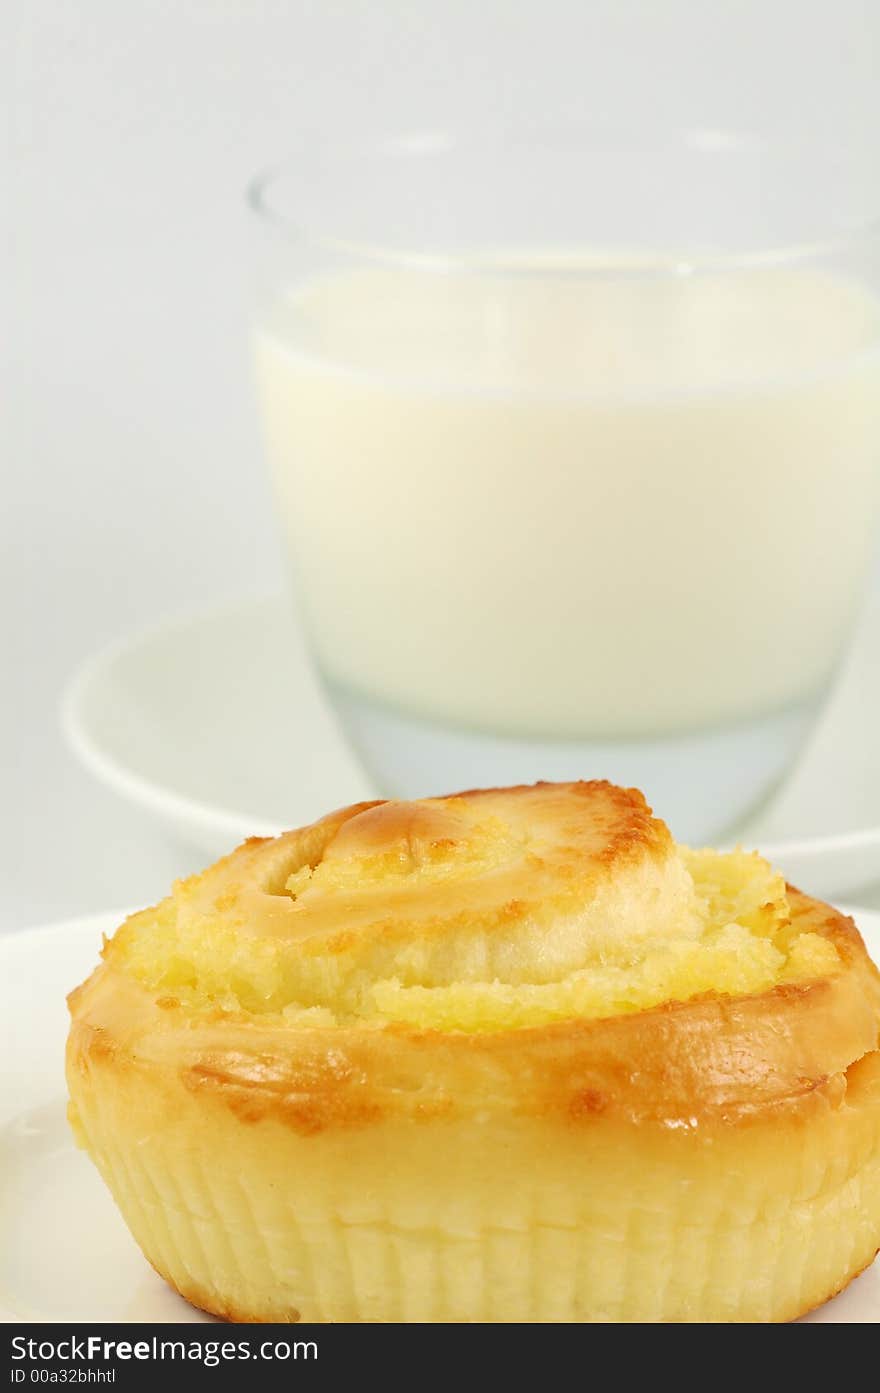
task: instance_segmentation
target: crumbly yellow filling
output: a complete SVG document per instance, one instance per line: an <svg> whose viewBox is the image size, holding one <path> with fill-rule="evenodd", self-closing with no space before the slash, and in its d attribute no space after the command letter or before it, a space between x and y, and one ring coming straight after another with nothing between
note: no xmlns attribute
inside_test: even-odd
<svg viewBox="0 0 880 1393"><path fill-rule="evenodd" d="M564 889L551 906L502 906L476 925L466 914L438 919L410 917L389 886L390 866L360 868L346 862L333 871L341 931L333 937L248 932L245 910L207 910L186 881L160 906L130 918L107 947L106 956L157 994L191 1008L277 1016L296 1026L320 1028L356 1022L378 1026L397 1021L426 1029L477 1031L533 1026L574 1017L608 1017L710 992L739 995L834 972L841 964L834 946L819 934L801 932L792 923L784 880L759 854L676 848L659 869L640 867L598 888L588 904ZM372 871L380 869L379 901L395 908L386 921L373 918L364 934L345 932L346 895L357 897ZM321 866L296 868L283 884L284 893L308 906L308 894L320 887ZM400 865L407 895L419 866ZM452 872L442 859L430 871L434 880Z"/></svg>

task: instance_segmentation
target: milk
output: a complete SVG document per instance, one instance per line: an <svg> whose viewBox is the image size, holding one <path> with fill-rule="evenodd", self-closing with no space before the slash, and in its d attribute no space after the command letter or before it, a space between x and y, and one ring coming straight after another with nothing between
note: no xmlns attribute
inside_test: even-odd
<svg viewBox="0 0 880 1393"><path fill-rule="evenodd" d="M320 668L334 687L383 709L440 726L529 741L628 741L709 731L783 713L822 694L846 639L871 551L880 473L880 303L852 281L798 268L653 276L630 264L611 274L572 276L562 264L525 277L501 262L470 276L367 270L320 277L278 297L260 319L255 347L266 434L281 514L295 562L303 612Z"/></svg>

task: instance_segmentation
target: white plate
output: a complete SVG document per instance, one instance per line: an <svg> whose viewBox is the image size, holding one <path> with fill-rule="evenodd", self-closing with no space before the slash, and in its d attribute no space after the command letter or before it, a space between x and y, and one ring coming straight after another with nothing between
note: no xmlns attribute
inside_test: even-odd
<svg viewBox="0 0 880 1393"><path fill-rule="evenodd" d="M210 1320L173 1293L143 1259L90 1161L75 1148L66 1124L63 1052L67 1029L66 993L89 973L97 961L102 933L111 934L124 915L120 912L0 937L0 1059L13 1070L0 1078L0 1321L152 1321L193 1322ZM871 1323L880 1321L880 1261L839 1296L805 1319L816 1322ZM874 956L880 959L880 914L852 910Z"/></svg>
<svg viewBox="0 0 880 1393"><path fill-rule="evenodd" d="M190 1322L210 1319L195 1311L160 1280L140 1254L91 1162L74 1145L67 1125L63 1057L67 1028L66 993L87 975L97 961L102 932L110 934L123 917L120 912L0 937L0 1055L5 1071L0 1078L0 1321L87 1321Z"/></svg>
<svg viewBox="0 0 880 1393"><path fill-rule="evenodd" d="M314 819L330 808L376 794L344 742L318 688L289 606L280 599L251 602L207 617L165 625L97 655L76 674L61 704L64 728L74 752L95 775L125 797L143 805L213 859L245 835L270 833ZM820 895L848 894L880 881L880 741L877 737L877 714L880 710L880 604L869 611L828 708L795 771L775 799L742 835L745 843L758 846L794 880Z"/></svg>

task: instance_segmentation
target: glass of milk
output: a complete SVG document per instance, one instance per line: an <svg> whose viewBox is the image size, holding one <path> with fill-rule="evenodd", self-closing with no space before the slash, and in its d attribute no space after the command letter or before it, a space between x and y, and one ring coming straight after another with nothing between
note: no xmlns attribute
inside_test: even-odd
<svg viewBox="0 0 880 1393"><path fill-rule="evenodd" d="M320 677L347 734L382 793L404 797L539 779L605 778L641 787L684 839L707 840L731 831L783 778L819 713L851 633L873 552L880 488L880 238L858 207L866 187L854 158L710 130L629 135L568 127L456 138L430 133L339 152L315 147L253 184L250 197L264 230L253 342L266 442L303 623Z"/></svg>

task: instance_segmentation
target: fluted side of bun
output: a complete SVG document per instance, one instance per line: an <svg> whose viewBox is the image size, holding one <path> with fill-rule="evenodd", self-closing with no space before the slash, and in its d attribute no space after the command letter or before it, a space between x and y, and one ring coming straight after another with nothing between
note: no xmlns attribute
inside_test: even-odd
<svg viewBox="0 0 880 1393"><path fill-rule="evenodd" d="M758 855L682 849L637 793L598 782L475 791L446 798L356 805L275 840L253 840L119 928L94 975L72 995L68 1067L72 1119L151 1263L194 1303L234 1319L379 1320L761 1320L790 1318L829 1296L872 1258L880 1242L880 981L851 920L791 889Z"/></svg>

